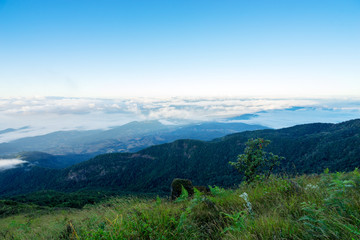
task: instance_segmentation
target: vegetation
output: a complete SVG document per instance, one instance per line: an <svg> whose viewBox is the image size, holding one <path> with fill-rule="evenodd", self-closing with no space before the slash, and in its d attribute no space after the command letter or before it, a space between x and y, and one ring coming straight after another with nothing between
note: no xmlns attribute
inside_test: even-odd
<svg viewBox="0 0 360 240"><path fill-rule="evenodd" d="M274 153L268 153L263 150L266 146L270 144L270 140L265 140L261 138L255 139L249 139L246 144L246 147L243 154L238 155L236 162L228 162L232 165L241 173L244 175L244 180L249 183L255 180L259 180L264 178L267 179L270 175L275 166L278 166L280 162L283 158L273 154Z"/></svg>
<svg viewBox="0 0 360 240"><path fill-rule="evenodd" d="M28 213L33 213L39 210L48 209L45 207L41 207L37 205L31 204L27 204L14 201L10 200L0 200L0 218L16 214L23 213L21 214Z"/></svg>
<svg viewBox="0 0 360 240"><path fill-rule="evenodd" d="M86 206L82 209L67 209L41 210L35 213L22 213L0 218L0 238L9 239L246 239L360 239L360 171L357 169L348 173L331 173L327 171L320 175L304 175L289 179L271 175L268 180L254 182L250 184L242 184L234 189L225 189L218 187L211 187L211 195L205 195L196 190L193 198L187 198L185 190L177 201L172 202L164 198L148 199L133 197L126 197L114 198L98 204Z"/></svg>
<svg viewBox="0 0 360 240"><path fill-rule="evenodd" d="M191 179L193 184L198 186L215 185L222 187L234 187L242 181L243 176L227 163L235 160L239 153L244 151L248 139L264 138L270 140L271 144L267 147L268 151L286 158L286 160L280 160L280 167L275 169L274 173L293 175L307 173L321 173L326 167L333 171L351 171L356 167L360 167L360 119L337 124L306 124L278 130L267 130L251 131L234 134L209 142L190 140L180 140L167 144L154 146L135 153L116 153L100 155L88 161L83 162L65 169L48 169L37 167L18 168L0 172L0 196L4 197L44 190L67 191L76 191L86 188L101 189L110 187L117 191L136 192L150 192L160 194L169 194L171 181L175 178Z"/></svg>
<svg viewBox="0 0 360 240"><path fill-rule="evenodd" d="M117 196L120 194L116 192L103 189L99 189L98 191L94 190L85 190L68 193L63 192L51 191L41 191L29 194L10 197L7 199L19 203L24 203L47 207L68 208L81 208L88 204L92 204L100 202L113 196Z"/></svg>
<svg viewBox="0 0 360 240"><path fill-rule="evenodd" d="M88 160L93 157L95 156L91 154L75 154L57 155L53 155L42 152L21 152L15 157L21 159L27 162L27 164L25 164L25 167L34 166L42 167L44 168L59 169L68 167L86 160Z"/></svg>
<svg viewBox="0 0 360 240"><path fill-rule="evenodd" d="M0 175L0 195L5 200L0 200L0 239L360 239L360 171L329 173L331 171L343 171L360 165L360 119L338 124L308 124L285 129L256 131L235 134L209 142L186 140L179 140L172 143L151 147L135 153L104 154L66 169L50 169L29 166L3 171ZM171 180L176 177L191 179L194 185L209 185L211 194L205 195L195 189L192 198L184 188L180 197L174 201L158 197L118 196L119 193L150 192L161 195L169 192ZM245 175L248 183L240 183L243 176L239 174L227 163L245 149L245 153L239 156L239 166L245 162ZM268 175L278 160L282 163L282 168L275 171L275 175ZM265 153L263 149L267 144L270 151L286 157L286 161L275 155ZM327 170L320 175L295 175L299 173L319 173L321 167ZM262 181L252 181L265 170L267 175ZM41 154L34 154L43 160L49 157ZM258 139L265 138L271 140L272 144L268 145L269 141ZM245 143L250 137L254 140ZM22 193L32 193L25 195L16 195ZM250 165L255 158L255 165Z"/></svg>

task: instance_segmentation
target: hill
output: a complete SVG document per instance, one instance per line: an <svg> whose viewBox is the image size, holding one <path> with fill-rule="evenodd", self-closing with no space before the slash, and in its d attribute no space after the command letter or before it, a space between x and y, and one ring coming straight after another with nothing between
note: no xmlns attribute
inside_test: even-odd
<svg viewBox="0 0 360 240"><path fill-rule="evenodd" d="M116 152L135 152L150 146L163 143L171 142L177 139L187 139L210 140L214 138L221 137L231 133L240 132L249 130L266 129L266 127L258 125L251 125L243 123L229 123L205 122L197 124L177 125L165 125L157 121L145 121L139 122L135 121L124 125L106 130L70 131L59 131L40 136L23 138L7 143L0 143L0 155L16 154L20 152L39 151L55 155L78 154L90 154L95 155L103 153Z"/></svg>
<svg viewBox="0 0 360 240"><path fill-rule="evenodd" d="M16 157L27 162L24 165L24 167L38 166L39 167L54 169L59 169L68 167L86 160L88 160L95 156L92 154L76 154L58 155L54 155L42 152L37 152L33 151L35 152L25 152L19 153Z"/></svg>
<svg viewBox="0 0 360 240"><path fill-rule="evenodd" d="M250 138L262 137L273 141L267 150L286 158L281 164L281 168L276 171L290 174L303 173L320 173L327 167L332 171L344 171L351 170L360 165L360 119L336 124L325 124L319 123L302 125L276 130L264 130L250 131L234 134L208 142L192 140L178 140L174 142L150 147L135 153L115 153L99 155L90 160L78 164L62 170L54 170L37 167L11 169L0 173L0 195L11 195L49 189L61 191L75 191L81 189L88 189L97 188L106 189L111 188L120 191L147 192L169 192L169 187L173 178L189 178L197 185L216 185L227 187L240 183L242 178L228 163L236 159L237 155L243 152L246 141Z"/></svg>

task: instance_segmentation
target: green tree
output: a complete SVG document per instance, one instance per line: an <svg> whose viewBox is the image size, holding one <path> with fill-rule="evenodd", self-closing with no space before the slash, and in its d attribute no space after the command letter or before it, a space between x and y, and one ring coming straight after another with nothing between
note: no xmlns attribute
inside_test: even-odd
<svg viewBox="0 0 360 240"><path fill-rule="evenodd" d="M262 138L258 138L256 139L249 139L246 143L246 147L243 154L238 155L236 162L228 162L233 166L241 173L244 175L245 181L249 183L255 180L262 179L267 179L270 175L272 171L275 167L279 165L280 161L284 158L274 154L270 152L270 153L265 152L263 149L270 144L271 140L266 140Z"/></svg>

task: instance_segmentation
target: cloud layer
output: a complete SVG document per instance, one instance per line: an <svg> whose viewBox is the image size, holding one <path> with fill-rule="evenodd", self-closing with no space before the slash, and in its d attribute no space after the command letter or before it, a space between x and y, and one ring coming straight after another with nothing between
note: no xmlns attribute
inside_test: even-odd
<svg viewBox="0 0 360 240"><path fill-rule="evenodd" d="M26 136L34 136L60 130L70 130L103 129L124 124L136 120L166 120L171 122L208 121L225 121L229 118L245 114L255 114L257 115L241 122L254 123L276 128L291 126L296 124L312 122L337 122L360 117L360 99L286 99L264 98L222 98L218 97L208 98L138 98L116 99L84 98L44 97L36 98L0 98L0 131L9 128L19 129L5 134L0 134L0 142L8 141Z"/></svg>
<svg viewBox="0 0 360 240"><path fill-rule="evenodd" d="M48 115L52 114L61 115L71 114L72 115L78 115L94 113L117 114L130 114L145 118L155 119L162 118L174 118L197 119L222 116L228 116L266 110L289 108L289 107L303 105L309 106L316 105L318 101L303 99L252 99L230 98L169 98L165 99L147 98L119 99L70 98L52 97L42 97L40 98L16 98L0 99L0 114L10 116Z"/></svg>

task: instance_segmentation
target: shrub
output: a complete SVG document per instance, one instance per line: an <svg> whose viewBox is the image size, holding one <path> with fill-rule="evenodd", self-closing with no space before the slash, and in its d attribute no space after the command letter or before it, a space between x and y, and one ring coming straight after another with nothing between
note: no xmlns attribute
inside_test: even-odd
<svg viewBox="0 0 360 240"><path fill-rule="evenodd" d="M263 149L270 144L270 140L265 140L261 138L256 139L250 139L246 142L246 146L245 150L243 154L238 155L236 162L228 162L233 166L241 173L244 175L245 181L249 183L257 180L265 178L268 179L274 167L278 166L280 162L284 158L274 154L270 152L270 153L265 152Z"/></svg>

